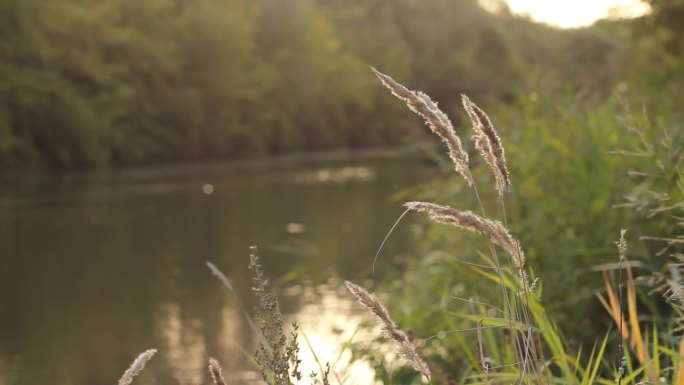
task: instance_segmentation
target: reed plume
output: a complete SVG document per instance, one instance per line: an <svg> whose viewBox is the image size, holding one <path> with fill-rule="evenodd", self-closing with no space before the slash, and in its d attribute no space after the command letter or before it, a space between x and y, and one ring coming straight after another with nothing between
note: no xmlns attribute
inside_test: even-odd
<svg viewBox="0 0 684 385"><path fill-rule="evenodd" d="M157 353L157 349L149 349L138 356L133 362L130 367L126 370L121 378L118 383L118 385L128 385L132 383L134 377L138 375L144 368L147 362Z"/></svg>
<svg viewBox="0 0 684 385"><path fill-rule="evenodd" d="M460 138L456 135L451 122L446 114L440 110L435 102L431 100L429 96L419 91L412 91L402 85L389 76L382 73L371 67L376 76L379 78L383 85L389 89L396 97L404 101L411 110L419 115L424 119L427 126L447 144L449 156L453 163L456 171L463 176L470 187L474 183L468 168L468 154L464 151Z"/></svg>
<svg viewBox="0 0 684 385"><path fill-rule="evenodd" d="M430 377L430 370L427 363L421 354L417 351L415 346L405 332L398 327L390 317L389 313L376 296L368 292L361 287L346 280L345 284L350 293L356 298L358 302L374 314L378 319L382 325L382 331L385 336L392 339L398 343L400 355L412 364L413 368L429 379Z"/></svg>
<svg viewBox="0 0 684 385"><path fill-rule="evenodd" d="M484 234L489 236L493 242L503 248L511 257L517 273L520 277L524 286L529 287L526 273L524 269L525 258L518 241L510 235L509 232L500 221L483 218L469 211L462 211L449 207L427 202L408 202L403 205L413 211L427 213L430 219L436 222L449 225Z"/></svg>
<svg viewBox="0 0 684 385"><path fill-rule="evenodd" d="M500 138L487 114L474 103L463 93L462 98L463 106L467 113L472 123L473 129L475 133L472 137L475 143L475 147L479 150L495 176L495 182L496 188L500 196L509 189L511 184L504 154L504 150Z"/></svg>
<svg viewBox="0 0 684 385"><path fill-rule="evenodd" d="M209 371L211 375L213 381L215 385L226 385L226 383L222 375L222 369L219 362L215 359L210 357L209 362Z"/></svg>

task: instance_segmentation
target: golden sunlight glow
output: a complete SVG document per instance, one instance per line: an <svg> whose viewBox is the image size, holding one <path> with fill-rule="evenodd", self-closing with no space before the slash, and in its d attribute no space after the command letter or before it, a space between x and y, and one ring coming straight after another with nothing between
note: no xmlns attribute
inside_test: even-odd
<svg viewBox="0 0 684 385"><path fill-rule="evenodd" d="M325 361L331 361L330 382L363 385L376 385L380 382L374 379L374 371L366 361L361 360L353 361L346 343L372 340L375 336L365 330L360 329L360 325L364 318L356 314L353 309L358 310L357 305L346 293L340 293L324 285L317 288L318 295L314 295L312 288L303 288L303 298L309 298L296 315L297 321L300 325L300 357L302 361L300 368L303 373L320 372L319 363L323 365Z"/></svg>
<svg viewBox="0 0 684 385"><path fill-rule="evenodd" d="M176 384L183 385L202 385L206 375L206 359L207 355L205 343L202 332L203 326L201 321L197 319L181 319L181 307L178 303L169 302L159 305L156 316L155 324L161 341L159 347L162 352L162 358L167 361L166 365L170 369L170 373Z"/></svg>
<svg viewBox="0 0 684 385"><path fill-rule="evenodd" d="M558 26L564 28L580 27L589 25L601 18L616 18L635 17L645 14L649 9L646 4L638 0L506 0L512 12L529 15L533 20Z"/></svg>

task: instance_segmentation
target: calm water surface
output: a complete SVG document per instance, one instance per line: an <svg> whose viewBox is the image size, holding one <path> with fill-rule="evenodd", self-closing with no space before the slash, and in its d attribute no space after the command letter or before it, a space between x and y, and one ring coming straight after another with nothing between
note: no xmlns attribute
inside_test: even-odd
<svg viewBox="0 0 684 385"><path fill-rule="evenodd" d="M290 319L296 319L322 359L334 361L339 343L351 337L360 318L340 288L340 279L369 277L372 258L390 226L403 211L392 195L430 177L429 169L417 157L356 159L346 158L295 162L276 161L257 165L218 164L131 170L107 175L73 175L6 183L0 189L0 385L64 384L85 385L114 384L138 353L154 346L159 352L134 384L197 385L209 383L205 364L209 355L221 360L230 383L250 383L258 377L246 356L255 350L254 337L243 317L243 307L251 308L249 246L257 243L266 272L281 286L281 304ZM393 256L411 249L407 225L398 228L383 250L381 264L391 265ZM334 368L352 384L373 383L363 365L346 366L344 355ZM236 293L229 293L204 265L210 260L229 277ZM309 354L302 339L302 352Z"/></svg>

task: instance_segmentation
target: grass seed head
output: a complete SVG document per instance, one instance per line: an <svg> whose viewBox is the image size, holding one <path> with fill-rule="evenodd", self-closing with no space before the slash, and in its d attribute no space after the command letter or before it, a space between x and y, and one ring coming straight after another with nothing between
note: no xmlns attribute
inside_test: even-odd
<svg viewBox="0 0 684 385"><path fill-rule="evenodd" d="M520 278L525 288L529 287L527 275L524 270L525 258L519 243L509 232L506 228L500 221L483 218L469 211L462 211L449 207L427 202L419 202L415 201L405 203L404 206L414 211L427 213L430 219L438 223L445 224L490 236L491 241L503 248L511 257L515 266L516 272Z"/></svg>
<svg viewBox="0 0 684 385"><path fill-rule="evenodd" d="M216 359L210 357L209 362L209 371L213 381L215 385L225 385L226 383L222 375L222 369L219 363Z"/></svg>
<svg viewBox="0 0 684 385"><path fill-rule="evenodd" d="M462 95L462 104L470 119L475 132L473 139L475 143L475 147L479 150L495 176L495 184L497 190L500 196L511 187L510 178L505 159L503 147L500 138L487 114L474 103L465 95Z"/></svg>
<svg viewBox="0 0 684 385"><path fill-rule="evenodd" d="M157 349L149 349L138 356L133 362L130 367L126 370L121 378L118 383L118 385L128 385L132 383L134 377L138 375L144 368L147 362L157 353Z"/></svg>
<svg viewBox="0 0 684 385"><path fill-rule="evenodd" d="M415 346L411 341L407 334L396 325L390 317L389 313L376 296L370 293L361 287L346 280L345 284L350 293L356 298L358 302L374 314L380 322L382 326L382 331L385 336L396 341L399 347L399 352L401 356L411 363L414 369L422 374L429 379L430 377L430 370L428 365L423 356L417 351Z"/></svg>
<svg viewBox="0 0 684 385"><path fill-rule="evenodd" d="M440 137L447 146L450 159L453 161L455 170L464 177L469 186L473 186L473 181L468 168L468 154L463 149L461 140L456 134L452 124L447 115L438 108L437 104L427 95L421 92L412 91L397 82L392 78L371 67L373 71L380 80L384 86L388 88L396 97L404 101L411 110L421 116L431 131Z"/></svg>

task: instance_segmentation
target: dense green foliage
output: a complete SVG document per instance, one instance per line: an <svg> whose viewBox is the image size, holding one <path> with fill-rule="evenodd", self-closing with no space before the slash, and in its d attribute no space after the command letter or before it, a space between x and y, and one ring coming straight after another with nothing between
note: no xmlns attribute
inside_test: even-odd
<svg viewBox="0 0 684 385"><path fill-rule="evenodd" d="M513 101L517 90L536 76L546 83L550 68L572 81L564 86L606 82L611 67L606 62L619 45L614 36L585 30L562 32L512 15L505 9L494 15L481 8L476 0L382 1L291 0L286 2L271 0L153 0L149 1L115 0L104 2L81 0L7 0L0 2L0 156L0 169L37 164L54 168L97 167L154 161L203 159L341 147L398 143L413 136L407 126L417 124L398 113L402 110L378 88L368 68L371 64L411 85L421 86L451 111L461 92L494 100Z"/></svg>

